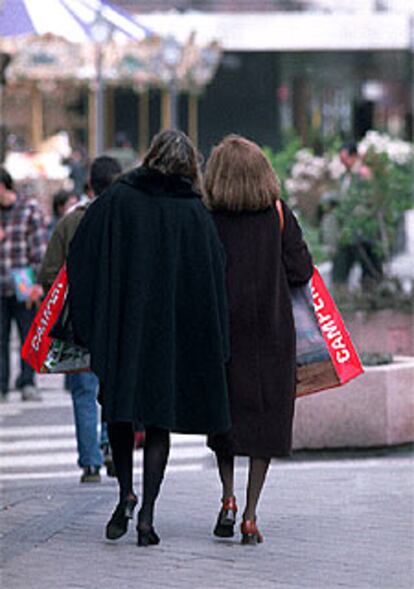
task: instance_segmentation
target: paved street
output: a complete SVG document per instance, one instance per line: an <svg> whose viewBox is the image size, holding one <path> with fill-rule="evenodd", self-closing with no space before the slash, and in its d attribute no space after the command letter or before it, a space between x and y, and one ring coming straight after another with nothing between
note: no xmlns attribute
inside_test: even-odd
<svg viewBox="0 0 414 589"><path fill-rule="evenodd" d="M205 588L306 589L335 588L406 589L414 584L414 517L412 457L406 449L377 453L330 455L322 454L300 455L293 460L274 462L258 513L265 543L256 547L240 546L238 533L231 541L216 541L211 534L219 503L219 487L213 459L202 438L197 436L174 436L170 465L158 506L157 527L162 539L160 547L138 548L133 524L126 536L116 543L105 541L102 530L116 503L116 483L104 475L101 485L80 485L76 459L73 422L70 396L61 389L61 377L43 377L39 380L44 391L44 403L22 403L16 392L12 393L10 403L0 405L1 506L0 517L3 573L1 587L6 589L91 588ZM246 470L244 461L240 459L237 474L237 495L241 504ZM142 451L136 453L136 483L139 490Z"/></svg>

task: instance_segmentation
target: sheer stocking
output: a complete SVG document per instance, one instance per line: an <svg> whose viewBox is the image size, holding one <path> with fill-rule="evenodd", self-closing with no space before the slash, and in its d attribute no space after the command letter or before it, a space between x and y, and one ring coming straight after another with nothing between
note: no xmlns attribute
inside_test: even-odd
<svg viewBox="0 0 414 589"><path fill-rule="evenodd" d="M134 435L133 424L129 422L114 422L108 424L108 436L112 451L113 460L119 485L120 502L126 499L129 495L133 494L133 461Z"/></svg>
<svg viewBox="0 0 414 589"><path fill-rule="evenodd" d="M144 452L143 500L138 519L140 527L148 527L152 525L154 508L155 502L159 493L168 459L170 446L170 435L168 430L155 427L146 428L146 436Z"/></svg>
<svg viewBox="0 0 414 589"><path fill-rule="evenodd" d="M247 520L254 520L256 516L256 509L265 480L268 469L270 463L270 459L256 458L250 458L249 473L246 497L246 506L243 517Z"/></svg>
<svg viewBox="0 0 414 589"><path fill-rule="evenodd" d="M216 454L218 468L223 490L223 499L231 498L234 494L234 456L227 456Z"/></svg>

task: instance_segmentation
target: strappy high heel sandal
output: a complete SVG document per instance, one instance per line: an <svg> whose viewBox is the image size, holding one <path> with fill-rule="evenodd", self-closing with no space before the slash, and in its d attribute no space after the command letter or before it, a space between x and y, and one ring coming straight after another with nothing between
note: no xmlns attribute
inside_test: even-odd
<svg viewBox="0 0 414 589"><path fill-rule="evenodd" d="M222 500L222 507L218 515L217 521L213 532L215 536L223 538L233 537L234 533L234 527L236 520L237 509L236 498L233 496Z"/></svg>
<svg viewBox="0 0 414 589"><path fill-rule="evenodd" d="M127 532L129 520L133 518L133 513L137 503L137 497L134 495L130 495L123 501L118 503L106 527L106 538L110 540L116 540L123 536Z"/></svg>
<svg viewBox="0 0 414 589"><path fill-rule="evenodd" d="M241 543L244 544L254 545L257 544L262 543L264 539L257 526L255 518L254 520L243 520L241 526L241 530L242 536Z"/></svg>

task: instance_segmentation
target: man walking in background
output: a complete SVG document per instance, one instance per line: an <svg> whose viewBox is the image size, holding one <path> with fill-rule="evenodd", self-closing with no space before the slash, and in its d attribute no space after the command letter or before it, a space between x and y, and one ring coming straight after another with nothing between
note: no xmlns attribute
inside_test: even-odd
<svg viewBox="0 0 414 589"><path fill-rule="evenodd" d="M345 168L345 172L342 177L334 212L337 225L336 239L337 245L333 258L332 279L336 288L347 288L350 273L354 264L359 264L361 268L361 285L368 286L376 283L383 277L382 260L375 247L375 240L370 239L362 230L356 228L351 234L342 232L343 224L353 217L368 218L375 214L369 201L364 196L364 187L372 181L372 172L360 156L356 143L349 142L342 145L339 154L340 159Z"/></svg>
<svg viewBox="0 0 414 589"><path fill-rule="evenodd" d="M83 470L80 481L84 483L100 482L100 468L102 464L102 455L98 438L98 430L97 391L99 384L97 377L91 372L85 372L70 375L70 387L72 396L78 452L78 464ZM71 241L82 218L91 201L86 198L58 222L50 240L40 272L39 278L46 292L49 289L66 259ZM92 191L92 200L100 195L113 181L121 171L121 167L117 160L106 156L95 158L91 166L89 183Z"/></svg>
<svg viewBox="0 0 414 589"><path fill-rule="evenodd" d="M36 201L27 198L15 191L13 180L5 168L0 167L0 297L1 301L0 316L0 398L3 402L8 399L10 374L10 340L12 321L16 322L21 342L25 339L35 314L35 309L42 295L42 288L36 281L36 275L46 249L47 233L40 208ZM20 373L16 380L15 386L21 393L23 401L41 401L41 393L36 389L33 369L21 359ZM22 277L27 277L27 282L23 282L24 292L20 292L17 280L20 272Z"/></svg>

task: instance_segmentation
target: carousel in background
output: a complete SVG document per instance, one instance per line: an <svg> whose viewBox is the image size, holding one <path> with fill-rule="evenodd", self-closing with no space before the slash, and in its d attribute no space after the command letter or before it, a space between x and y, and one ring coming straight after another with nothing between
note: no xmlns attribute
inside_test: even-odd
<svg viewBox="0 0 414 589"><path fill-rule="evenodd" d="M131 88L137 96L137 111L132 118L138 121L136 150L143 154L150 141L149 92L157 88L161 95L160 128L177 127L178 94L188 94L188 132L197 143L197 97L214 75L220 61L221 51L217 43L213 42L206 46L198 46L193 35L182 45L172 37L162 37L138 23L132 15L104 0L47 0L47 11L43 0L0 0L0 157L14 178L36 194L47 208L51 193L62 186L70 187L70 168L65 164L71 156L72 148L82 143L90 159L113 147L113 97L116 88Z"/></svg>

